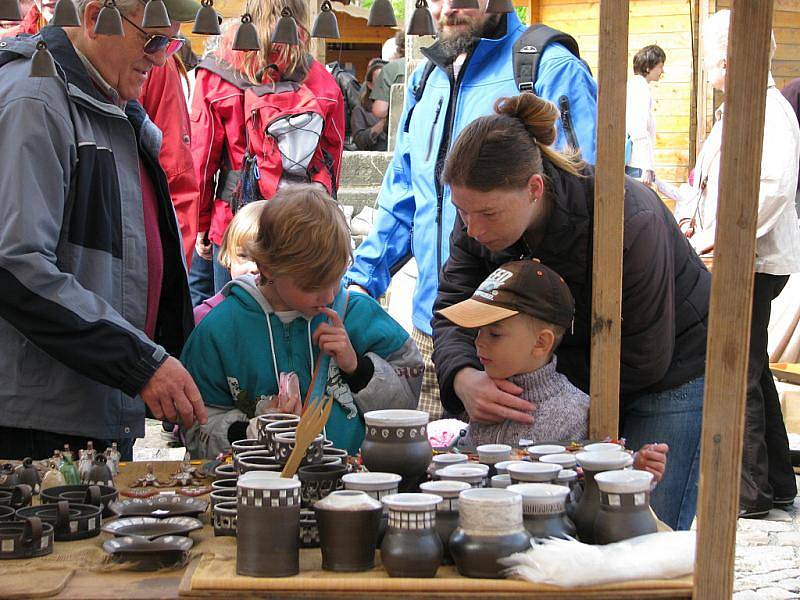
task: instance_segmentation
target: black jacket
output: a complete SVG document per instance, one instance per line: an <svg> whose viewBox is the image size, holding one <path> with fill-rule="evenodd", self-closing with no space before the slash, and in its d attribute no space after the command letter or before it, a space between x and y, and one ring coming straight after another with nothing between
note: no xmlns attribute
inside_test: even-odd
<svg viewBox="0 0 800 600"><path fill-rule="evenodd" d="M704 373L710 275L678 228L672 215L655 193L639 182L626 177L624 219L621 371L621 395L623 401L647 393L674 388ZM524 257L536 257L563 277L575 298L576 309L574 331L567 332L557 351L558 367L577 386L588 393L591 320L594 174L590 167L584 179L561 172L545 160L548 189L553 202L544 237L537 247L529 249L524 240L501 252L493 253L468 236L460 218L456 221L450 243L450 256L441 275L435 311L467 298L492 271L504 263ZM474 349L475 330L462 330L435 313L433 319L434 352L433 357L440 383L442 403L449 412L459 413L464 407L452 388L455 375L462 367L481 368Z"/></svg>

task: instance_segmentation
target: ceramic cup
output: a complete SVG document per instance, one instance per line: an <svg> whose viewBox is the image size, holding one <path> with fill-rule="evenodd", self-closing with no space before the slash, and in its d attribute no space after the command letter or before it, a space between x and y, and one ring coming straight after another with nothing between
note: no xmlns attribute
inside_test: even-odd
<svg viewBox="0 0 800 600"><path fill-rule="evenodd" d="M300 480L276 477L271 472L249 472L240 476L237 487L237 574L258 577L283 577L295 575L299 572Z"/></svg>
<svg viewBox="0 0 800 600"><path fill-rule="evenodd" d="M237 498L237 491L235 485L233 488L221 489L212 489L210 496L210 504L212 509L217 504L223 502L235 502Z"/></svg>
<svg viewBox="0 0 800 600"><path fill-rule="evenodd" d="M553 444L539 444L528 447L526 451L531 460L535 461L546 455L565 453L566 449L563 445Z"/></svg>
<svg viewBox="0 0 800 600"><path fill-rule="evenodd" d="M550 464L557 464L563 469L573 469L578 465L574 454L570 453L557 453L555 454L550 454L539 457L539 462Z"/></svg>
<svg viewBox="0 0 800 600"><path fill-rule="evenodd" d="M322 569L333 571L363 571L373 568L377 537L383 509L381 503L360 490L335 491L314 505L322 557Z"/></svg>
<svg viewBox="0 0 800 600"><path fill-rule="evenodd" d="M363 491L375 499L379 501L386 495L395 494L398 492L401 476L393 473L373 472L346 473L342 478L346 490L350 490ZM379 546L388 526L388 509L384 508L384 515L379 527L378 540Z"/></svg>
<svg viewBox="0 0 800 600"><path fill-rule="evenodd" d="M428 412L414 410L388 409L368 412L364 414L366 433L361 449L362 459L365 467L371 471L396 473L402 476L400 491L412 491L416 489L421 478L425 475L432 458L432 449L427 436Z"/></svg>
<svg viewBox="0 0 800 600"><path fill-rule="evenodd" d="M595 474L595 481L600 491L601 505L594 524L594 535L596 544L606 544L657 532L657 521L650 507L650 491L653 475L647 471L633 470L615 470Z"/></svg>
<svg viewBox="0 0 800 600"><path fill-rule="evenodd" d="M498 488L502 489L506 488L512 484L510 475L507 472L502 474L498 474L492 477L490 483L490 488Z"/></svg>
<svg viewBox="0 0 800 600"><path fill-rule="evenodd" d="M212 482L211 486L213 491L224 489L236 489L237 485L238 477L237 478L219 479Z"/></svg>
<svg viewBox="0 0 800 600"><path fill-rule="evenodd" d="M299 418L297 421L291 420L282 420L272 422L265 426L264 431L264 436L263 441L265 445L265 449L274 455L275 451L274 436L280 433L287 433L295 431L299 422Z"/></svg>
<svg viewBox="0 0 800 600"><path fill-rule="evenodd" d="M229 479L238 477L238 471L234 468L233 464L224 463L216 467L214 471L215 477L216 480L225 479Z"/></svg>
<svg viewBox="0 0 800 600"><path fill-rule="evenodd" d="M453 560L449 550L449 541L450 537L457 527L459 514L458 507L458 499L460 492L470 488L470 484L462 481L449 480L438 480L424 483L420 485L421 492L442 496L442 501L437 505L436 522L436 530L442 542L443 548L442 564L453 564Z"/></svg>
<svg viewBox="0 0 800 600"><path fill-rule="evenodd" d="M443 546L436 529L436 507L442 500L441 496L425 493L401 493L384 496L382 501L389 511L388 529L381 543L381 561L388 574L392 577L430 578L435 576L442 559Z"/></svg>
<svg viewBox="0 0 800 600"><path fill-rule="evenodd" d="M598 443L593 443L585 445L582 450L585 452L612 451L618 451L625 450L624 446L616 443L610 442L600 442Z"/></svg>
<svg viewBox="0 0 800 600"><path fill-rule="evenodd" d="M444 453L442 454L434 455L432 459L432 473L435 477L436 472L447 466L455 464L463 464L468 462L468 457L466 454L450 453Z"/></svg>
<svg viewBox="0 0 800 600"><path fill-rule="evenodd" d="M499 462L511 460L510 459L512 449L511 446L504 444L483 444L485 445L480 445L476 448L480 463L488 465L493 465Z"/></svg>
<svg viewBox="0 0 800 600"><path fill-rule="evenodd" d="M576 527L579 539L585 543L594 543L594 526L601 503L600 492L594 477L600 472L620 470L630 466L633 461L632 456L616 445L617 450L602 450L581 452L576 455L576 459L584 474L584 485L580 500L571 515Z"/></svg>
<svg viewBox="0 0 800 600"><path fill-rule="evenodd" d="M237 503L235 499L232 501L229 500L218 502L214 504L212 499L212 515L214 536L237 536Z"/></svg>
<svg viewBox="0 0 800 600"><path fill-rule="evenodd" d="M288 422L296 424L299 423L300 416L288 413L270 413L268 414L257 416L257 431L259 440L266 449L267 438L266 427L272 423L281 422Z"/></svg>
<svg viewBox="0 0 800 600"><path fill-rule="evenodd" d="M510 465L508 470L512 483L553 483L561 469L560 465L538 462L526 462Z"/></svg>
<svg viewBox="0 0 800 600"><path fill-rule="evenodd" d="M342 477L346 474L347 468L340 464L320 464L318 465L308 465L301 467L298 471L298 476L302 486L301 491L302 502L304 507L313 507L315 503L334 491L343 489Z"/></svg>
<svg viewBox="0 0 800 600"><path fill-rule="evenodd" d="M295 431L279 433L274 436L273 445L276 460L281 464L285 464L288 460L295 446ZM323 444L324 438L322 434L318 434L312 442L310 443L300 464L302 465L317 464L321 463L323 458Z"/></svg>
<svg viewBox="0 0 800 600"><path fill-rule="evenodd" d="M485 487L489 473L489 466L476 463L470 463L466 465L452 465L439 470L437 473L438 478L442 480L449 480L462 481L470 484L471 487Z"/></svg>
<svg viewBox="0 0 800 600"><path fill-rule="evenodd" d="M269 456L249 456L247 457L240 457L238 464L239 473L242 474L252 471L264 471L281 472L283 465L273 457Z"/></svg>
<svg viewBox="0 0 800 600"><path fill-rule="evenodd" d="M523 519L524 525L531 537L544 539L552 537L564 538L575 537L576 533L574 523L566 516L566 500L569 494L569 489L559 485L539 483L513 484L506 489L520 494L523 499Z"/></svg>
<svg viewBox="0 0 800 600"><path fill-rule="evenodd" d="M239 461L243 459L259 457L274 458L272 454L264 449L259 450L252 450L242 451L236 454L232 455L232 463L235 470L239 473L241 473L241 469L239 467Z"/></svg>
<svg viewBox="0 0 800 600"><path fill-rule="evenodd" d="M510 460L508 461L502 461L495 464L495 469L497 473L501 475L508 473L508 466L515 463L524 462L520 460Z"/></svg>

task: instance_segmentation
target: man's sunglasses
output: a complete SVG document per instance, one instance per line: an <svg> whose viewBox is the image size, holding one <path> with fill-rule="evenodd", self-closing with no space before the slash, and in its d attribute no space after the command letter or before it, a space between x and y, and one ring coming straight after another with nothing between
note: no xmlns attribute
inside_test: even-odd
<svg viewBox="0 0 800 600"><path fill-rule="evenodd" d="M171 56L180 50L184 44L185 40L181 38L172 37L161 34L152 34L146 31L120 12L121 17L141 33L147 37L143 47L144 54L152 55L165 50L166 56Z"/></svg>

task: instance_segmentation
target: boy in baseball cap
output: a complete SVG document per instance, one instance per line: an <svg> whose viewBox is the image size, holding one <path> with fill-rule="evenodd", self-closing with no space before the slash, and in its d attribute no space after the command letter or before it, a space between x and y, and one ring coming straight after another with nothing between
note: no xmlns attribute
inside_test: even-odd
<svg viewBox="0 0 800 600"><path fill-rule="evenodd" d="M475 342L478 357L488 375L494 379L506 379L522 388L521 398L532 403L533 425L508 420L500 423L470 423L466 445L504 443L516 446L521 438L535 442L584 440L588 435L589 397L556 370L555 351L567 331L571 328L574 315L574 299L566 283L556 272L534 259L506 263L489 275L469 299L439 311L440 314L460 327L479 330ZM641 449L637 457L637 467L653 472L655 479L660 480L666 465L667 445L651 444Z"/></svg>

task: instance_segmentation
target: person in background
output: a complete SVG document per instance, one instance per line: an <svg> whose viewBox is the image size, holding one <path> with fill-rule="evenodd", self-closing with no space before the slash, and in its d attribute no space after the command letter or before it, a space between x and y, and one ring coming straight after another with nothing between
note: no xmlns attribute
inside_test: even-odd
<svg viewBox="0 0 800 600"><path fill-rule="evenodd" d="M46 3L50 10L45 9L46 16L34 0L23 0L19 2L20 11L23 16L22 21L4 21L0 20L0 38L5 37L12 37L22 34L36 35L45 25L50 15L52 15L52 3Z"/></svg>
<svg viewBox="0 0 800 600"><path fill-rule="evenodd" d="M351 117L351 130L353 134L353 140L358 150L367 151L387 151L387 135L385 129L385 119L380 119L374 116L371 111L374 100L370 97L376 80L380 77L385 61L376 59L370 62L360 94L360 104L354 108Z"/></svg>
<svg viewBox="0 0 800 600"><path fill-rule="evenodd" d="M384 120L384 127L389 114L389 107L392 85L404 82L406 62L405 57L405 33L401 30L396 33L394 38L396 46L395 53L396 57L384 65L379 76L375 82L370 95L372 102L372 113L376 118Z"/></svg>
<svg viewBox="0 0 800 600"><path fill-rule="evenodd" d="M800 78L796 78L791 81L785 86L781 92L793 108L793 109L800 123ZM795 199L795 207L799 218L800 216L800 178L799 178L796 198Z"/></svg>
<svg viewBox="0 0 800 600"><path fill-rule="evenodd" d="M781 293L791 274L800 272L800 230L795 204L800 156L800 128L792 107L777 89L771 73L765 83L765 121L762 157L755 157L761 168L757 218L755 263L741 268L755 270L749 351L747 396L740 493L740 517L764 517L772 507L786 507L793 504L797 491L786 432L776 387L769 367L768 332L772 301ZM697 158L693 183L688 194L676 205L675 217L698 255L713 258L718 199L720 163L725 107L724 103L716 110L716 121ZM730 10L721 10L710 17L704 29L704 65L710 85L725 93L728 46L738 40L729 40ZM773 35L771 58L777 49Z"/></svg>
<svg viewBox="0 0 800 600"><path fill-rule="evenodd" d="M651 83L659 81L663 75L666 55L663 49L656 45L650 45L643 48L636 53L633 60L634 77L629 78L627 86L626 131L632 143L631 155L625 167L626 174L640 180L646 184L653 184L655 180L655 163L654 152L656 140L656 124L653 112L654 105L650 87Z"/></svg>
<svg viewBox="0 0 800 600"><path fill-rule="evenodd" d="M266 202L262 200L249 203L238 211L226 229L222 239L218 259L224 268L228 268L232 280L244 275L249 274L254 276L258 275L258 268L249 253L249 245L255 241L258 233L258 225L262 210ZM224 300L225 296L222 291L195 307L194 312L195 323L197 324L216 306Z"/></svg>

